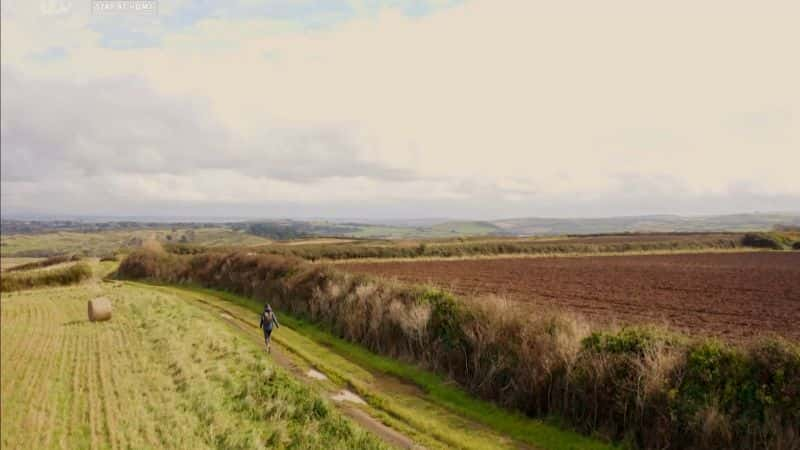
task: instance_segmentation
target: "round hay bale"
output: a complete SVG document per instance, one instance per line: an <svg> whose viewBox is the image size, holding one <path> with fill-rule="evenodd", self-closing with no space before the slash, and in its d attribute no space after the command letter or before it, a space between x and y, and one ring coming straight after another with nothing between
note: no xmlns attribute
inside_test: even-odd
<svg viewBox="0 0 800 450"><path fill-rule="evenodd" d="M88 312L89 320L93 322L109 320L111 318L112 310L112 306L110 300L104 297L100 297L89 301L88 304Z"/></svg>

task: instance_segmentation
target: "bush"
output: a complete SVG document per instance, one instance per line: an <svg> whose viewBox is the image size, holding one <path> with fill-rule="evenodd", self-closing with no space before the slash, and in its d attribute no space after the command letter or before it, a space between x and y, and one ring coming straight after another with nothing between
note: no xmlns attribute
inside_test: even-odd
<svg viewBox="0 0 800 450"><path fill-rule="evenodd" d="M624 328L620 331L616 333L602 332L594 332L582 341L583 348L589 351L617 354L624 354L643 355L646 351L651 350L657 341L656 335L649 330L641 328L629 327L631 328Z"/></svg>
<svg viewBox="0 0 800 450"><path fill-rule="evenodd" d="M747 347L731 347L715 341L695 341L650 327L628 327L617 330L592 329L591 325L567 314L518 308L495 298L458 298L435 289L406 286L337 271L330 266L314 265L295 258L247 253L214 253L186 256L141 251L129 256L120 266L119 276L170 282L198 284L269 302L275 307L321 325L343 339L360 344L377 353L419 363L448 377L478 396L538 417L557 415L579 430L621 441L640 448L796 448L800 443L800 353L796 345L774 340Z"/></svg>
<svg viewBox="0 0 800 450"><path fill-rule="evenodd" d="M742 239L742 245L750 247L775 249L776 250L783 250L789 248L791 245L791 240L784 236L778 233L746 233Z"/></svg>

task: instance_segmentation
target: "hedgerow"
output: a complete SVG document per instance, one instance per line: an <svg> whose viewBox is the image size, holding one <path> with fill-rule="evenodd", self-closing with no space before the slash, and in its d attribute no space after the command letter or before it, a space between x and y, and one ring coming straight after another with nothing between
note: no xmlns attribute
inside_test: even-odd
<svg viewBox="0 0 800 450"><path fill-rule="evenodd" d="M75 284L90 278L92 275L92 271L89 265L83 262L78 263L65 267L39 271L28 272L4 273L0 279L0 292L4 292L35 288L39 287Z"/></svg>
<svg viewBox="0 0 800 450"><path fill-rule="evenodd" d="M136 252L122 262L119 276L163 282L197 284L255 298L329 329L335 335L364 346L378 353L416 363L445 375L478 396L534 416L556 416L578 430L640 448L753 448L791 449L800 447L800 351L797 344L777 338L735 346L711 340L682 336L653 327L628 327L604 330L573 316L559 312L524 310L497 299L457 297L435 289L403 285L335 270L332 266L309 264L298 258L242 253L219 253L184 256L154 252Z"/></svg>

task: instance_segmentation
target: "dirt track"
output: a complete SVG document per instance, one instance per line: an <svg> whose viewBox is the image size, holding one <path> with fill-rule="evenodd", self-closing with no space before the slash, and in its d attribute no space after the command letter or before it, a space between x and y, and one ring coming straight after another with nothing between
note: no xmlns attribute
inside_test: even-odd
<svg viewBox="0 0 800 450"><path fill-rule="evenodd" d="M411 282L425 282L441 286L462 295L495 294L516 301L568 309L600 322L640 323L645 322L666 323L675 328L735 340L751 338L767 333L775 332L800 341L800 252L787 253L751 253L609 256L569 258L524 258L481 260L352 263L337 265L340 269L389 277Z"/></svg>

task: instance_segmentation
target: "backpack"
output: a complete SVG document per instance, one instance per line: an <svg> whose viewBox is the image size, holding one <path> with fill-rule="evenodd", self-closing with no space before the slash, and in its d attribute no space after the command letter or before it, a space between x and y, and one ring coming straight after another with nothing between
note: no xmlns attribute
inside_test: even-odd
<svg viewBox="0 0 800 450"><path fill-rule="evenodd" d="M266 328L272 328L273 320L273 313L270 311L264 311L262 315L262 326Z"/></svg>

